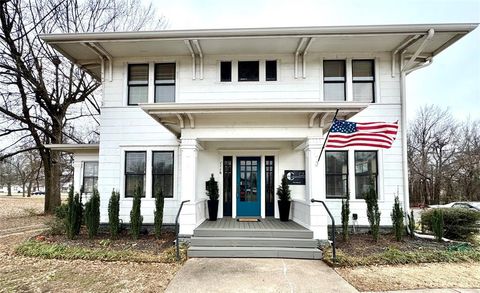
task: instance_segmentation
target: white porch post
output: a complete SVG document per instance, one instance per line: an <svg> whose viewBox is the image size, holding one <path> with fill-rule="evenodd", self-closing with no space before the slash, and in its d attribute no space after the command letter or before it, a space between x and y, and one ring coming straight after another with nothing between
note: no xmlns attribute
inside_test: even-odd
<svg viewBox="0 0 480 293"><path fill-rule="evenodd" d="M180 148L180 155L181 167L179 180L180 200L181 201L189 200L189 202L185 203L179 218L180 227L179 234L184 235L192 235L196 225L197 214L196 207L196 184L197 166L198 144L196 139L181 139Z"/></svg>
<svg viewBox="0 0 480 293"><path fill-rule="evenodd" d="M325 167L324 154L317 165L317 161L323 144L323 138L319 137L308 137L305 142L305 150L304 148L305 156L306 178L306 201L309 205L310 209L310 213L309 220L310 228L314 233L314 239L328 239L327 229L328 227L328 222L327 213L324 208L320 203L311 203L312 198L319 200L325 200L325 172L324 165Z"/></svg>

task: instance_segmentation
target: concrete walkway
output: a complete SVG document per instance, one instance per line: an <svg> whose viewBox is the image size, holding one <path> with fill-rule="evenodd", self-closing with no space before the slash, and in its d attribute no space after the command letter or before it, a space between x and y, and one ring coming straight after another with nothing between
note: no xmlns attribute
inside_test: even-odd
<svg viewBox="0 0 480 293"><path fill-rule="evenodd" d="M359 292L354 288L333 270L320 260L273 259L205 258L192 258L187 261L167 287L166 292L284 292Z"/></svg>
<svg viewBox="0 0 480 293"><path fill-rule="evenodd" d="M465 289L449 288L446 288L442 289L416 289L408 290L388 291L382 291L382 293L479 293L480 289ZM373 291L369 293L378 293Z"/></svg>

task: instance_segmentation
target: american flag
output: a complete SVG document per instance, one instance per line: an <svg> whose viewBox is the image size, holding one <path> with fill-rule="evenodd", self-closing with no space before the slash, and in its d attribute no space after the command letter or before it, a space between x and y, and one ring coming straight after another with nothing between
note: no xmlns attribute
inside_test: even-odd
<svg viewBox="0 0 480 293"><path fill-rule="evenodd" d="M398 121L394 123L378 122L351 122L343 120L337 120L335 119L331 128L326 147L329 148L340 148L354 146L358 146L382 148L386 149L390 148L395 140L398 130Z"/></svg>

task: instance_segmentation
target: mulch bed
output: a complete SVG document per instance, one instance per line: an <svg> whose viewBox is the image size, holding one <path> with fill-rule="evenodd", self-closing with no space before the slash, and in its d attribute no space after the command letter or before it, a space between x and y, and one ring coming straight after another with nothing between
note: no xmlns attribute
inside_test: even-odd
<svg viewBox="0 0 480 293"><path fill-rule="evenodd" d="M397 242L394 234L381 234L377 243L375 242L370 234L352 234L350 237L348 242L344 242L341 235L338 235L338 239L336 245L336 247L340 249L346 254L360 256L365 256L377 253L381 253L389 249L394 248L400 251L408 251L429 250L436 249L443 250L447 248L449 244L444 242L440 243L432 240L422 239L417 238L413 239L409 237L404 237L402 241Z"/></svg>

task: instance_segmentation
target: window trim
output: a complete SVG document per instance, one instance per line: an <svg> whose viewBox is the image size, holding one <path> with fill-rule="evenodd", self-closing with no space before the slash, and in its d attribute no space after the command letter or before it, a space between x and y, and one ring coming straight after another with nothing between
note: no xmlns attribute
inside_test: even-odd
<svg viewBox="0 0 480 293"><path fill-rule="evenodd" d="M323 101L326 101L325 90L325 84L328 83L343 83L344 85L344 96L343 100L335 101L327 101L330 102L340 102L347 101L347 60L345 59L323 59L322 62L322 78L323 84L322 88L323 94L322 92L323 97ZM344 77L343 75L344 80L343 81L337 80L326 80L324 79L329 77L325 77L325 62L329 62L330 61L341 61L343 62L344 70Z"/></svg>
<svg viewBox="0 0 480 293"><path fill-rule="evenodd" d="M127 177L128 175L139 176L143 175L144 176L143 181L143 194L140 198L146 198L146 194L147 166L148 155L146 150L128 150L124 151L124 157L123 176L124 180L123 185L123 197L126 198L132 198L135 196L127 196ZM145 170L143 174L137 173L135 173L127 174L127 154L130 153L144 153L145 155Z"/></svg>
<svg viewBox="0 0 480 293"><path fill-rule="evenodd" d="M127 88L126 94L127 98L127 106L138 106L138 103L130 103L130 88L133 87L147 87L147 101L145 102L148 102L148 93L150 85L149 83L150 75L150 64L148 63L128 63L127 66L126 82ZM130 84L130 70L131 66L135 66L137 65L146 65L147 67L147 79L146 83L142 84Z"/></svg>
<svg viewBox="0 0 480 293"><path fill-rule="evenodd" d="M82 182L81 186L84 194L93 194L93 190L92 189L92 193L89 193L85 192L85 178L91 178L95 180L97 184L97 189L98 187L98 172L99 162L97 161L83 161L82 164L83 164L82 177ZM86 168L85 167L85 163L96 163L97 165L97 176L85 176L85 172Z"/></svg>
<svg viewBox="0 0 480 293"><path fill-rule="evenodd" d="M175 198L175 152L172 150L152 150L151 153L151 198L155 199L154 187L155 183L154 176L157 175L161 175L166 176L164 175L171 176L172 178L172 196L170 197L166 197L164 196L165 199L171 199ZM165 173L161 174L154 173L154 154L157 153L171 153L172 157L172 173L170 174Z"/></svg>
<svg viewBox="0 0 480 293"><path fill-rule="evenodd" d="M325 195L326 199L345 199L349 198L349 185L350 187L349 178L349 173L350 175L349 168L349 157L348 155L349 151L347 150L326 150L325 153ZM339 152L344 153L346 154L346 158L347 172L345 173L328 173L327 170L327 153L329 153L330 152ZM327 190L328 190L327 183L328 182L327 177L330 176L346 176L346 183L347 183L345 196L336 196L330 195L329 197Z"/></svg>
<svg viewBox="0 0 480 293"><path fill-rule="evenodd" d="M153 66L153 87L154 85L153 94L153 103L175 103L176 101L176 93L177 85L176 87L177 79L177 66L176 62L155 62ZM169 82L159 82L158 84L156 78L155 80L157 67L158 64L173 64L174 68L174 75L173 84L171 81ZM171 86L173 85L174 87L173 101L169 102L157 102L156 100L157 86Z"/></svg>
<svg viewBox="0 0 480 293"><path fill-rule="evenodd" d="M260 80L260 70L261 64L260 60L238 60L237 63L237 82L259 82ZM256 80L241 80L240 77L240 63L242 63L243 62L256 62L258 65L258 76Z"/></svg>
<svg viewBox="0 0 480 293"><path fill-rule="evenodd" d="M357 198L357 190L356 186L357 182L357 176L364 177L368 175L357 175L356 168L355 169L356 158L355 154L359 152L366 152L375 153L376 164L375 183L375 188L377 196L377 199L380 200L379 181L379 154L378 150L354 150L353 154L354 164L354 178L355 190L354 199L357 200L365 200L365 198Z"/></svg>
<svg viewBox="0 0 480 293"><path fill-rule="evenodd" d="M371 83L372 87L372 101L368 102L370 103L376 103L376 69L375 71L376 64L375 59L353 59L351 60L352 68L352 101L356 102L353 90L355 82L356 83ZM353 74L353 68L355 61L370 61L372 64L372 80L359 80L355 81Z"/></svg>

